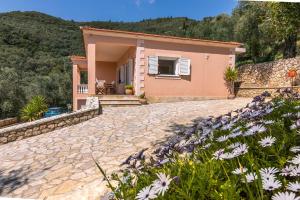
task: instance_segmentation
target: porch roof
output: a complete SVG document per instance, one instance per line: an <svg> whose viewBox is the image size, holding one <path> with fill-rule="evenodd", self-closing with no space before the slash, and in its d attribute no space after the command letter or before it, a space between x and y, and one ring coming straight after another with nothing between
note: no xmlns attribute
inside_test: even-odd
<svg viewBox="0 0 300 200"><path fill-rule="evenodd" d="M214 40L210 40L191 38L178 37L172 36L162 35L152 34L137 32L132 32L119 30L101 29L85 26L79 28L83 31L83 35L96 35L109 36L126 38L135 39L142 39L156 41L175 43L184 44L211 46L219 47L236 48L243 46L243 44L242 43L234 42L227 42Z"/></svg>

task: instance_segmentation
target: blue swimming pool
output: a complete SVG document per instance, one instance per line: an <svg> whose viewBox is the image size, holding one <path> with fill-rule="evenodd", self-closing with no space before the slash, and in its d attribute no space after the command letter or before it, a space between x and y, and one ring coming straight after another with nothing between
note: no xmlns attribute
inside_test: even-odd
<svg viewBox="0 0 300 200"><path fill-rule="evenodd" d="M62 114L64 113L64 109L60 107L51 107L51 109L50 107L46 113L45 111L44 117L50 117Z"/></svg>

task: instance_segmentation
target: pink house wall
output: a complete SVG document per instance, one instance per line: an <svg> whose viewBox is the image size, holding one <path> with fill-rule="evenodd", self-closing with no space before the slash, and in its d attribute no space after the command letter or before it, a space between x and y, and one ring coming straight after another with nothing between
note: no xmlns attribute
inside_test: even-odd
<svg viewBox="0 0 300 200"><path fill-rule="evenodd" d="M116 81L116 73L117 63L115 62L107 62L97 61L96 64L96 78L99 80L106 80L107 83L111 83L112 81Z"/></svg>
<svg viewBox="0 0 300 200"><path fill-rule="evenodd" d="M146 61L145 90L146 97L194 97L217 98L225 98L228 96L229 92L223 77L224 70L228 67L232 57L230 48L221 48L202 46L186 45L182 44L166 43L151 41L145 41L145 57ZM148 56L152 55L171 57L182 57L191 59L191 76L185 76L180 78L166 77L161 77L147 74L148 70Z"/></svg>

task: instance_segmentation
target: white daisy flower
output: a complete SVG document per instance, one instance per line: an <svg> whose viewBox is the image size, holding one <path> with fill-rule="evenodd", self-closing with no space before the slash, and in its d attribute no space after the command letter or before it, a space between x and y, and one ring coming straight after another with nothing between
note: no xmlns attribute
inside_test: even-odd
<svg viewBox="0 0 300 200"><path fill-rule="evenodd" d="M231 159L236 157L238 156L234 153L222 153L224 154L220 155L221 160L224 159Z"/></svg>
<svg viewBox="0 0 300 200"><path fill-rule="evenodd" d="M224 153L224 149L221 149L219 150L214 153L213 154L213 159L217 160L221 159L222 154Z"/></svg>
<svg viewBox="0 0 300 200"><path fill-rule="evenodd" d="M247 123L245 127L248 128L249 128L255 125L254 122L250 122L248 123Z"/></svg>
<svg viewBox="0 0 300 200"><path fill-rule="evenodd" d="M297 180L296 182L291 182L287 185L287 189L294 192L299 192L300 190L300 184Z"/></svg>
<svg viewBox="0 0 300 200"><path fill-rule="evenodd" d="M243 145L239 142L235 142L237 143L233 143L227 147L230 149L234 149L240 146L241 145Z"/></svg>
<svg viewBox="0 0 300 200"><path fill-rule="evenodd" d="M281 171L280 175L285 176L290 176L295 167L296 166L290 165L287 166L281 170Z"/></svg>
<svg viewBox="0 0 300 200"><path fill-rule="evenodd" d="M275 109L273 108L269 108L265 110L265 113L269 114L270 113Z"/></svg>
<svg viewBox="0 0 300 200"><path fill-rule="evenodd" d="M271 120L267 120L262 122L266 125L272 124L276 121Z"/></svg>
<svg viewBox="0 0 300 200"><path fill-rule="evenodd" d="M221 126L223 125L220 123L218 123L212 126L212 129L216 129L220 127Z"/></svg>
<svg viewBox="0 0 300 200"><path fill-rule="evenodd" d="M292 124L290 127L291 130L293 130L297 128L297 125L296 124Z"/></svg>
<svg viewBox="0 0 300 200"><path fill-rule="evenodd" d="M275 178L272 178L268 179L263 179L262 181L263 189L266 190L271 191L279 188L283 185L282 184L279 180L276 180Z"/></svg>
<svg viewBox="0 0 300 200"><path fill-rule="evenodd" d="M139 192L136 197L137 200L148 200L157 198L156 192L152 189L152 186L148 186L144 188L140 191Z"/></svg>
<svg viewBox="0 0 300 200"><path fill-rule="evenodd" d="M297 166L296 165L290 174L290 176L300 176L300 165Z"/></svg>
<svg viewBox="0 0 300 200"><path fill-rule="evenodd" d="M276 140L276 138L271 136L268 136L264 138L258 142L262 147L265 147L272 146L272 144L274 144Z"/></svg>
<svg viewBox="0 0 300 200"><path fill-rule="evenodd" d="M251 131L260 133L266 131L266 128L262 125L256 125L250 128Z"/></svg>
<svg viewBox="0 0 300 200"><path fill-rule="evenodd" d="M289 117L293 115L293 113L286 113L281 116L283 117Z"/></svg>
<svg viewBox="0 0 300 200"><path fill-rule="evenodd" d="M263 176L272 174L273 175L279 172L279 170L277 168L273 167L269 167L267 168L263 168L259 170L262 177Z"/></svg>
<svg viewBox="0 0 300 200"><path fill-rule="evenodd" d="M296 153L300 152L300 146L293 146L295 147L291 147L290 150L291 152Z"/></svg>
<svg viewBox="0 0 300 200"><path fill-rule="evenodd" d="M261 115L261 111L255 111L251 113L250 116L253 117L253 118L258 116Z"/></svg>
<svg viewBox="0 0 300 200"><path fill-rule="evenodd" d="M296 106L293 108L297 109L300 109L300 105Z"/></svg>
<svg viewBox="0 0 300 200"><path fill-rule="evenodd" d="M241 166L240 168L237 168L233 171L231 172L234 174L239 175L247 172L248 170L248 169Z"/></svg>
<svg viewBox="0 0 300 200"><path fill-rule="evenodd" d="M220 129L222 130L227 130L231 129L234 124L230 123L226 125L225 125Z"/></svg>
<svg viewBox="0 0 300 200"><path fill-rule="evenodd" d="M241 155L246 154L248 152L248 148L247 144L241 144L241 145L234 149L233 152L234 154L238 156Z"/></svg>
<svg viewBox="0 0 300 200"><path fill-rule="evenodd" d="M295 165L299 165L300 163L300 154L296 155L291 161L288 162L295 164Z"/></svg>
<svg viewBox="0 0 300 200"><path fill-rule="evenodd" d="M240 127L236 127L236 128L232 130L232 132L236 132L240 130L242 128Z"/></svg>
<svg viewBox="0 0 300 200"><path fill-rule="evenodd" d="M223 142L229 139L227 135L222 135L224 136L221 136L215 140L219 141L217 142Z"/></svg>
<svg viewBox="0 0 300 200"><path fill-rule="evenodd" d="M258 178L256 174L257 173L252 173L254 172L250 173L246 174L245 178L246 176L246 181L247 183L251 183L252 182ZM245 182L245 180L243 180L241 181Z"/></svg>
<svg viewBox="0 0 300 200"><path fill-rule="evenodd" d="M211 145L211 143L209 143L203 146L204 149L208 149Z"/></svg>
<svg viewBox="0 0 300 200"><path fill-rule="evenodd" d="M280 192L276 193L276 194L272 196L272 200L300 200L300 197L296 197L296 194L292 192Z"/></svg>
<svg viewBox="0 0 300 200"><path fill-rule="evenodd" d="M165 195L163 194L167 191L172 180L169 175L165 175L164 173L158 173L155 175L157 175L159 179L155 180L152 185L153 185L153 189L156 193L160 195L160 194Z"/></svg>
<svg viewBox="0 0 300 200"><path fill-rule="evenodd" d="M243 134L243 132L241 131L236 131L238 132L234 132L228 135L229 138L235 138Z"/></svg>

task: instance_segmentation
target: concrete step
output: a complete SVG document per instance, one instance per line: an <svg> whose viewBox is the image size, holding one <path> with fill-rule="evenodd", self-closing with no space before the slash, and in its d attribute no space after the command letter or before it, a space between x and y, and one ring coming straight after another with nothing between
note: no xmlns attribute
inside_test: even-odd
<svg viewBox="0 0 300 200"><path fill-rule="evenodd" d="M109 104L116 105L118 104L123 105L140 105L140 102L137 100L138 101L134 100L129 101L131 100L120 100L122 101L118 100L109 100L103 101L101 100L99 101L101 105L111 105Z"/></svg>
<svg viewBox="0 0 300 200"><path fill-rule="evenodd" d="M133 95L104 95L102 96L98 96L100 105L104 107L113 107L130 106L138 106L142 104L139 102L139 98Z"/></svg>
<svg viewBox="0 0 300 200"><path fill-rule="evenodd" d="M138 97L137 97L133 95L101 95L97 97L100 99L98 100L138 100Z"/></svg>

